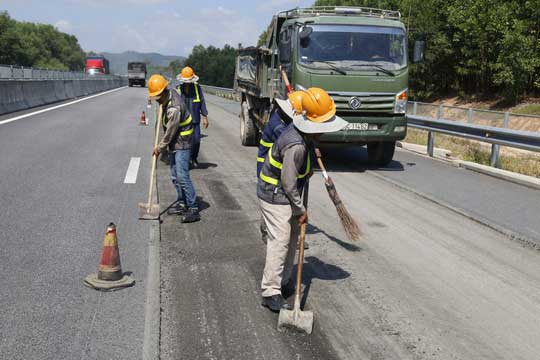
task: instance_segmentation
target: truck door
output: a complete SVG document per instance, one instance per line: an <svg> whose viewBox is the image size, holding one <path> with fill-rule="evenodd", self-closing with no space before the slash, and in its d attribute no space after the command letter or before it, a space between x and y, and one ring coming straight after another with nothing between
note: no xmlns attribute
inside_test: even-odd
<svg viewBox="0 0 540 360"><path fill-rule="evenodd" d="M293 25L289 25L281 30L279 38L279 60L280 64L287 74L290 80L292 80L292 72L293 48L292 44L293 38L293 32L294 28ZM283 96L285 93L285 87L282 82L282 87L281 92Z"/></svg>

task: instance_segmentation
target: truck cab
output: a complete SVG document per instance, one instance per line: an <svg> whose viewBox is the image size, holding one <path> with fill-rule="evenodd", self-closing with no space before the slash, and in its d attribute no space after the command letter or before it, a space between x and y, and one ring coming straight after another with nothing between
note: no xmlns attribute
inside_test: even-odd
<svg viewBox="0 0 540 360"><path fill-rule="evenodd" d="M259 91L259 97L267 97L270 101L277 96L285 97L286 93L279 71L279 67L285 70L294 89L301 90L313 87L320 87L327 91L335 101L338 115L350 123L343 131L322 136L321 142L345 145L367 146L369 159L378 165L387 165L392 159L396 141L405 138L407 127L405 113L408 94L408 53L406 28L400 20L400 13L396 11L357 7L315 7L304 9L295 9L281 12L274 16L269 28L266 44L260 50L260 64L268 70L257 70L267 79L258 79L257 83L267 88ZM264 112L260 114L260 101L245 101L251 109L259 126L265 120ZM242 92L242 82L239 77L238 87Z"/></svg>

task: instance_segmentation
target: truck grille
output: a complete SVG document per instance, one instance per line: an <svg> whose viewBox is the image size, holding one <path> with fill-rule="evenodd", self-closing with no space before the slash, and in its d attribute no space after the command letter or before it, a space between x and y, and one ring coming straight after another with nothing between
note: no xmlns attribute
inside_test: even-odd
<svg viewBox="0 0 540 360"><path fill-rule="evenodd" d="M328 92L334 100L338 113L356 112L377 113L393 113L394 107L395 94L391 93L346 93ZM350 103L352 98L357 98L360 102L360 106L357 108L353 108Z"/></svg>

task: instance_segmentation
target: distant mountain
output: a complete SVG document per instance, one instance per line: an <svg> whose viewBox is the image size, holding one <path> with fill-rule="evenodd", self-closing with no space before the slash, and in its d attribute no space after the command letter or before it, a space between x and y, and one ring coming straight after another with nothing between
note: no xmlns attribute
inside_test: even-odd
<svg viewBox="0 0 540 360"><path fill-rule="evenodd" d="M127 74L127 66L128 62L145 62L153 66L167 67L172 60L185 60L185 57L179 56L164 55L157 53L141 53L134 51L127 51L122 53L106 53L108 52L101 53L109 60L110 72L114 74Z"/></svg>

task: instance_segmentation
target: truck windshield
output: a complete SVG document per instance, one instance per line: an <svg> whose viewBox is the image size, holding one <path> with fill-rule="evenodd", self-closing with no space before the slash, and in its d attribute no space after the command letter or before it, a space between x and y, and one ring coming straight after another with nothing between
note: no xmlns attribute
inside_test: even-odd
<svg viewBox="0 0 540 360"><path fill-rule="evenodd" d="M342 69L354 70L376 68L384 68L390 70L398 70L407 66L406 45L406 36L404 31L400 28L375 26L349 25L312 25L313 31L306 39L299 39L299 62L310 67L321 67L318 62L330 62Z"/></svg>
<svg viewBox="0 0 540 360"><path fill-rule="evenodd" d="M128 70L138 72L145 72L146 70L146 64L142 63L129 63L128 66Z"/></svg>

